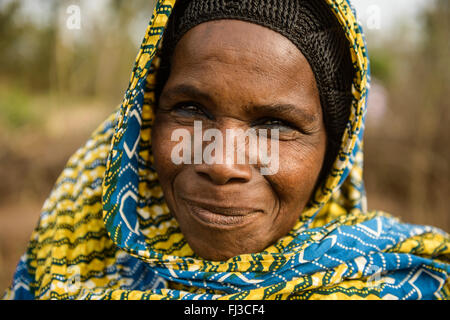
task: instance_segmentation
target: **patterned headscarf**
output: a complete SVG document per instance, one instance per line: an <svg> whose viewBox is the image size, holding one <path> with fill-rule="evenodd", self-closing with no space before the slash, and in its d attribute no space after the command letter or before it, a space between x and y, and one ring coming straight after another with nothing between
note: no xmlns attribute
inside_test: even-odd
<svg viewBox="0 0 450 320"><path fill-rule="evenodd" d="M302 299L449 299L450 236L437 228L401 223L386 213L367 210L362 174L362 141L369 83L369 62L362 33L350 4L345 0L324 0L341 25L350 44L349 50L356 72L353 84L353 97L351 111L338 155L326 180L319 186L293 229L284 237L260 253L238 255L226 261L207 261L196 256L186 241L175 219L168 210L153 164L151 149L155 76L160 60L156 53L175 0L159 0L157 4L136 62L125 98L118 112L110 116L93 134L86 144L72 156L44 205L38 225L34 231L26 252L20 260L12 284L4 296L11 299Z"/></svg>

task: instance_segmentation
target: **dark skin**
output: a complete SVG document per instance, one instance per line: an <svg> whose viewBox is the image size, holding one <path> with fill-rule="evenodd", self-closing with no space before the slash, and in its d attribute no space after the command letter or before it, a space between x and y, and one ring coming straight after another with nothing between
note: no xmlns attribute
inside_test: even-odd
<svg viewBox="0 0 450 320"><path fill-rule="evenodd" d="M306 59L295 45L278 33L256 24L233 20L219 20L201 24L192 29L182 37L175 49L172 60L170 76L162 91L153 129L152 143L155 165L168 207L177 220L187 241L196 254L205 259L218 261L225 260L237 255L260 252L288 233L292 228L311 197L325 157L327 140L318 91L314 75ZM171 153L177 142L171 140L172 131L183 128L194 134L194 120L202 121L203 129L216 128L225 134L226 129L279 129L279 169L274 175L261 175L260 164L186 164L176 165L172 162Z"/></svg>

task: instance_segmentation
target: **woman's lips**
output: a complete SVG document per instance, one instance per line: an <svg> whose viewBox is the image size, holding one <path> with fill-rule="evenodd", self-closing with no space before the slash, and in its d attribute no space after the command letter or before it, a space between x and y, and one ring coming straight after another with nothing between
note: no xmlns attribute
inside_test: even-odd
<svg viewBox="0 0 450 320"><path fill-rule="evenodd" d="M242 207L229 207L203 203L186 199L183 199L193 217L198 221L211 227L241 227L249 223L257 217L258 213L262 213L262 210Z"/></svg>

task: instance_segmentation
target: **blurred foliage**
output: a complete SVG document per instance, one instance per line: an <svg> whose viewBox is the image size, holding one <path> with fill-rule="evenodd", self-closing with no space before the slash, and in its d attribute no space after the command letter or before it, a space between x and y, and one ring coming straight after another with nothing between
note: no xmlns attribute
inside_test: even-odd
<svg viewBox="0 0 450 320"><path fill-rule="evenodd" d="M20 1L9 1L0 12L0 79L7 79L10 84L19 85L38 90L45 90L49 89L50 81L50 67L54 53L51 49L53 45L56 34L56 26L50 23L47 27L38 27L30 21L23 19L17 19L21 14L23 3ZM52 12L48 12L49 19L54 19L54 12L56 9L56 1L54 1L54 6Z"/></svg>
<svg viewBox="0 0 450 320"><path fill-rule="evenodd" d="M30 96L19 87L5 88L0 88L0 118L3 118L5 123L14 128L22 127L27 124L31 124L34 122L35 118L34 110L30 108Z"/></svg>
<svg viewBox="0 0 450 320"><path fill-rule="evenodd" d="M370 51L370 58L371 74L386 85L390 84L392 80L392 74L393 70L392 61L392 56L386 51L382 49L378 48L374 48L374 49Z"/></svg>
<svg viewBox="0 0 450 320"><path fill-rule="evenodd" d="M0 11L0 80L33 91L46 91L65 96L76 95L104 97L110 102L118 103L126 86L138 47L129 31L138 17L142 21L141 25L145 25L151 15L154 3L146 0L122 1L106 1L102 11L93 16L83 8L87 1L47 0L35 0L34 6L46 4L45 19L46 23L36 24L23 13L26 8L27 1L17 1L13 0L5 3ZM81 30L68 30L65 24L68 17L67 7L74 4L80 5L82 26ZM144 36L145 28L137 31Z"/></svg>
<svg viewBox="0 0 450 320"><path fill-rule="evenodd" d="M381 47L370 49L374 77L384 81L388 92L389 106L382 123L376 127L367 126L366 137L366 180L368 187L369 206L375 209L384 209L402 217L407 221L416 223L436 225L448 231L450 228L449 201L450 187L450 150L448 146L450 142L450 103L447 96L450 91L450 3L446 0L439 0L422 14L423 30L423 38L414 46L405 44L403 33L393 34L390 40ZM375 206L371 205L371 195L378 199Z"/></svg>

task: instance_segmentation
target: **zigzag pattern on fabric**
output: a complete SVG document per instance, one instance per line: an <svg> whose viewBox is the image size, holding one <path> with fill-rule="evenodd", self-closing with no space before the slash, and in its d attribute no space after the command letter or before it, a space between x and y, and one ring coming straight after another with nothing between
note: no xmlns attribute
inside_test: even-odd
<svg viewBox="0 0 450 320"><path fill-rule="evenodd" d="M177 223L168 210L152 164L151 143L154 98L153 89L159 61L157 54L164 28L175 4L175 0L159 0L142 44L123 103L93 134L86 144L71 157L44 205L39 222L32 235L27 251L20 261L12 284L4 298L14 299L292 299L448 299L450 295L449 283L450 237L436 228L403 224L383 212L367 212L362 170L363 157L362 142L370 75L368 57L361 30L349 3L344 0L326 0L352 44L350 51L356 72L353 87L353 100L349 122L343 136L341 149L327 180L317 191L294 228L288 235L261 253L236 256L224 262L205 261L196 256L183 237Z"/></svg>

